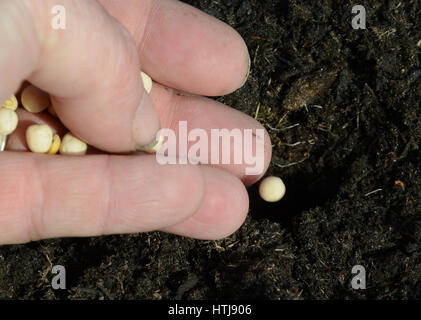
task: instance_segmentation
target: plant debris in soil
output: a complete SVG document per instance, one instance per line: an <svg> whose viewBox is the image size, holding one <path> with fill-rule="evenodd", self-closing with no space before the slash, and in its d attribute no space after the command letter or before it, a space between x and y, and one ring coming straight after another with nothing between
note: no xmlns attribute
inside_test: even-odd
<svg viewBox="0 0 421 320"><path fill-rule="evenodd" d="M157 232L78 239L59 239L0 247L0 299L340 299L421 299L421 188L420 184L421 92L421 4L419 0L397 1L360 1L367 11L367 30L354 30L351 25L353 1L324 0L313 1L207 0L192 0L187 2L230 24L244 37L251 54L253 72L243 88L218 100L254 117L267 128L273 142L273 158L268 174L282 177L287 187L286 197L276 204L265 203L259 199L256 185L250 189L250 213L243 227L230 237L219 241L200 241ZM58 264L66 266L67 290L54 290L51 286L51 267ZM354 290L351 286L353 265L366 267L367 290Z"/></svg>

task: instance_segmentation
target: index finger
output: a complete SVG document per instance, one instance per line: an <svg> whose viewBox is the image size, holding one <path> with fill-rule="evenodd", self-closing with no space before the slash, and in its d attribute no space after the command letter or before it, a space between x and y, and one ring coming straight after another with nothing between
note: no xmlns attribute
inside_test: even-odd
<svg viewBox="0 0 421 320"><path fill-rule="evenodd" d="M104 7L133 35L138 47L142 69L156 81L166 86L195 94L210 96L219 96L227 94L241 87L247 79L250 67L250 60L247 47L239 33L225 23L191 6L179 1L167 0L148 0L144 1L130 0L124 1L124 5L118 0L100 0Z"/></svg>

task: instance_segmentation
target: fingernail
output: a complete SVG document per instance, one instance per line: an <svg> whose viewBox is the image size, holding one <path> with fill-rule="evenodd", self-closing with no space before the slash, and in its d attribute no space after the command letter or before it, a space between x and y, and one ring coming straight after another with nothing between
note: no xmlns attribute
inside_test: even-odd
<svg viewBox="0 0 421 320"><path fill-rule="evenodd" d="M137 109L135 116L133 120L132 129L133 139L135 143L135 148L139 151L154 152L161 142L159 136L157 138L157 134L160 129L160 121L158 113L153 102L147 93L145 92L141 101Z"/></svg>
<svg viewBox="0 0 421 320"><path fill-rule="evenodd" d="M248 70L246 76L241 86L240 87L240 88L244 86L248 79L251 71L251 59L249 55Z"/></svg>
<svg viewBox="0 0 421 320"><path fill-rule="evenodd" d="M137 151L143 151L149 153L156 153L162 145L164 140L162 136L159 131L158 132L155 139L145 146L138 148Z"/></svg>

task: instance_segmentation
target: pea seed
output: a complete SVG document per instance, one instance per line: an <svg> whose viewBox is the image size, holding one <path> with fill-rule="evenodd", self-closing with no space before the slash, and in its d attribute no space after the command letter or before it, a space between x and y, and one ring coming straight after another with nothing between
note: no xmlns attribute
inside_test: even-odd
<svg viewBox="0 0 421 320"><path fill-rule="evenodd" d="M151 92L152 88L152 78L151 80L150 76L143 72L141 72L141 76L144 86L145 90L149 93Z"/></svg>
<svg viewBox="0 0 421 320"><path fill-rule="evenodd" d="M8 99L2 106L3 107L14 111L16 110L18 106L18 102L16 97L14 95Z"/></svg>
<svg viewBox="0 0 421 320"><path fill-rule="evenodd" d="M48 154L56 154L59 150L61 144L61 140L59 135L58 134L54 134L52 143L49 150L48 149Z"/></svg>
<svg viewBox="0 0 421 320"><path fill-rule="evenodd" d="M286 190L286 188L282 180L278 177L270 176L271 177L266 177L260 184L259 189L259 193L262 199L268 202L276 202L282 199L285 194Z"/></svg>
<svg viewBox="0 0 421 320"><path fill-rule="evenodd" d="M18 122L18 117L16 112L10 109L6 108L0 108L0 135L5 136L10 134L16 129Z"/></svg>
<svg viewBox="0 0 421 320"><path fill-rule="evenodd" d="M29 148L32 152L37 153L47 153L50 149L53 139L53 132L51 128L47 125L30 125L26 130L26 141Z"/></svg>
<svg viewBox="0 0 421 320"><path fill-rule="evenodd" d="M32 113L39 113L43 111L48 108L51 104L49 94L32 85L30 85L24 89L21 95L21 101L24 108L28 111Z"/></svg>
<svg viewBox="0 0 421 320"><path fill-rule="evenodd" d="M67 155L82 155L86 154L87 148L87 144L74 136L70 133L67 133L63 138L60 147L60 154Z"/></svg>

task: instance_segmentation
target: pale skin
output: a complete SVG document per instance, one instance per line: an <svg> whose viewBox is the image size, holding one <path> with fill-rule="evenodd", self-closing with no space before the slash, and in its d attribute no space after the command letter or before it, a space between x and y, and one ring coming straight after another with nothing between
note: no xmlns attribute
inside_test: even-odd
<svg viewBox="0 0 421 320"><path fill-rule="evenodd" d="M212 166L174 165L160 166L153 155L143 154L119 155L114 154L132 152L151 141L159 127L177 129L178 121L186 120L191 128L222 128L257 129L263 127L252 118L229 107L201 96L217 96L227 94L242 86L248 73L249 57L246 45L238 33L227 25L181 2L170 0L60 0L67 11L67 31L55 31L50 27L51 16L50 9L56 1L5 0L0 2L0 44L0 101L4 101L20 88L23 80L27 80L50 94L56 111L62 123L89 144L105 153L79 157L41 155L24 151L24 127L33 122L50 124L56 132L66 132L58 120L47 114L32 114L22 109L18 112L20 122L17 130L8 139L7 152L0 153L0 244L24 243L41 239L59 237L93 236L158 230L199 239L219 239L234 233L243 223L248 211L249 201L246 188L263 176L245 176L245 165L216 165ZM141 69L154 79L152 92L148 95L143 88L139 73ZM265 171L271 159L271 145L269 137L265 132ZM142 129L133 136L132 121L138 121ZM142 112L135 113L142 100ZM174 89L189 93L179 95Z"/></svg>

